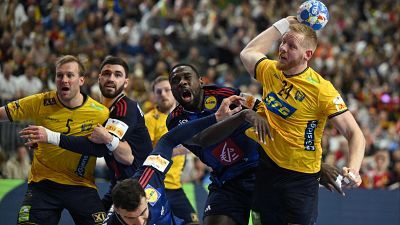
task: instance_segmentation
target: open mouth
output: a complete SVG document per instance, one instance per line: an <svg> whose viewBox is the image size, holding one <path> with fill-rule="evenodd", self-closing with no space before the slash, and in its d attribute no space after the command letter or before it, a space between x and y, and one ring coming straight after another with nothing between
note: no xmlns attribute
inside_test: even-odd
<svg viewBox="0 0 400 225"><path fill-rule="evenodd" d="M185 91L184 89L181 96L183 101L188 102L190 102L192 99L192 95L190 91L186 89Z"/></svg>
<svg viewBox="0 0 400 225"><path fill-rule="evenodd" d="M61 90L64 91L69 91L71 89L68 87L62 87Z"/></svg>

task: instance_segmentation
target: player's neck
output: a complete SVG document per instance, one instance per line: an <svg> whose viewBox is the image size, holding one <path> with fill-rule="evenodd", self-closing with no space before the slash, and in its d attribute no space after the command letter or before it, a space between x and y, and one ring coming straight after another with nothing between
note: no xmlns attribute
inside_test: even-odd
<svg viewBox="0 0 400 225"><path fill-rule="evenodd" d="M73 108L74 108L78 107L82 105L84 101L84 97L82 93L79 93L77 96L71 99L66 101L64 100L59 96L58 97L59 101L65 106L72 109Z"/></svg>
<svg viewBox="0 0 400 225"><path fill-rule="evenodd" d="M301 64L301 65L282 71L284 73L285 77L292 77L296 76L300 74L306 70L308 66L307 64Z"/></svg>
<svg viewBox="0 0 400 225"><path fill-rule="evenodd" d="M113 98L107 98L103 96L102 95L101 102L101 103L107 107L108 108L110 108L117 99L119 99L121 95L125 94L124 93L120 93L120 94Z"/></svg>

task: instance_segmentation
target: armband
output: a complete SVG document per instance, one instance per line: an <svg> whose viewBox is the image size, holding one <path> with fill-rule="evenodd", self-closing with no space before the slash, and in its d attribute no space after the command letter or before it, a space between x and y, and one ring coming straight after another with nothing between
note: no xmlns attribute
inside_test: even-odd
<svg viewBox="0 0 400 225"><path fill-rule="evenodd" d="M285 18L283 18L281 19L273 24L273 25L280 33L282 35L288 31L289 29L289 25L290 25L288 20Z"/></svg>
<svg viewBox="0 0 400 225"><path fill-rule="evenodd" d="M119 138L113 135L112 135L113 137L112 141L106 144L106 146L109 150L110 151L112 152L115 151L115 150L118 146L120 141Z"/></svg>

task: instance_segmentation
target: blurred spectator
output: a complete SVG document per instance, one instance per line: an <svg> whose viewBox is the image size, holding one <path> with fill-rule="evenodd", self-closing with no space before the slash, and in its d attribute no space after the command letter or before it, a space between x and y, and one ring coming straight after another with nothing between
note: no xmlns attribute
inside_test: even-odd
<svg viewBox="0 0 400 225"><path fill-rule="evenodd" d="M9 61L5 63L4 62L2 73L0 73L0 99L7 100L11 100L15 99L19 97L19 92L20 88L17 77L12 74L13 70L12 65L13 61Z"/></svg>
<svg viewBox="0 0 400 225"><path fill-rule="evenodd" d="M10 158L6 163L4 169L3 173L5 177L5 178L12 179L27 179L30 170L31 164L30 155L29 157L28 151L25 145L19 145L17 148L15 153Z"/></svg>
<svg viewBox="0 0 400 225"><path fill-rule="evenodd" d="M19 91L20 97L24 97L41 92L43 87L42 81L38 78L37 70L35 65L33 64L28 64L25 69L25 74L24 74L19 77L18 78L17 82L19 83Z"/></svg>

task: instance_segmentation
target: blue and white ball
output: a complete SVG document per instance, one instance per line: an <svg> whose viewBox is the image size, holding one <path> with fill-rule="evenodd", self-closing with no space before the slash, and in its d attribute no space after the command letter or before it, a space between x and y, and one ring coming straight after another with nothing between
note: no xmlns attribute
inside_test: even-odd
<svg viewBox="0 0 400 225"><path fill-rule="evenodd" d="M323 28L327 23L329 19L329 12L326 6L321 2L317 0L309 0L301 4L297 12L297 20L300 22L309 26L313 29L315 30L319 30Z"/></svg>

